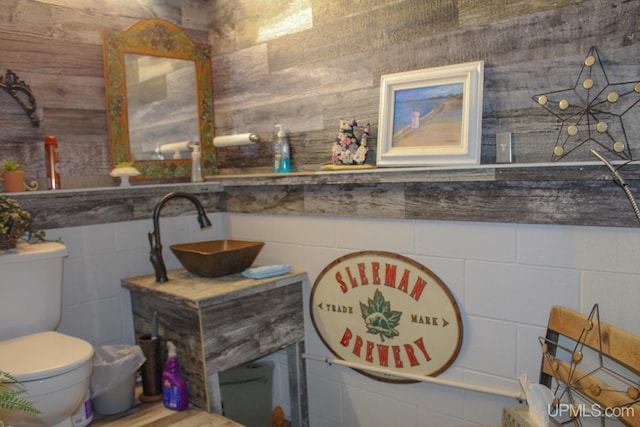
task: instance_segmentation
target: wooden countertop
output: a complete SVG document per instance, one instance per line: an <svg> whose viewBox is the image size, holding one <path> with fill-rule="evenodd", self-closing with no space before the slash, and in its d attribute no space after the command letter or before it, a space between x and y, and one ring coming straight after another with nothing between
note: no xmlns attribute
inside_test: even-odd
<svg viewBox="0 0 640 427"><path fill-rule="evenodd" d="M190 273L183 269L169 270L167 276L169 280L164 283L156 283L154 274L121 279L122 286L135 292L174 302L181 305L198 309L214 304L285 286L305 280L307 276L305 272L293 270L286 274L262 279L256 279L246 278L239 273L222 277L212 278L201 277Z"/></svg>

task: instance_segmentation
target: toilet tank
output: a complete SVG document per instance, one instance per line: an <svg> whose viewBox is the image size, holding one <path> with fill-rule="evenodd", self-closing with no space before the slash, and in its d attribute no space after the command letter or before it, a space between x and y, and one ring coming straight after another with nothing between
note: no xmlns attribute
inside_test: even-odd
<svg viewBox="0 0 640 427"><path fill-rule="evenodd" d="M42 242L33 244L19 243L16 249L0 251L0 341L39 332L55 330L60 323L62 304L62 279L63 259L67 254L67 249L63 244L56 242Z"/></svg>

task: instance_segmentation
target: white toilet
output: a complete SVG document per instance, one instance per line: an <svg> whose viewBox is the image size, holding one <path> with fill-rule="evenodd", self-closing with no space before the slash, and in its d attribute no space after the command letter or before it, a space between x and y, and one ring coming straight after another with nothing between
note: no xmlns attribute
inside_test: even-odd
<svg viewBox="0 0 640 427"><path fill-rule="evenodd" d="M27 392L20 396L32 403L42 413L38 415L0 409L0 419L8 426L38 426L73 427L72 416L78 407L84 403L90 384L94 350L90 343L55 331L61 319L62 299L62 273L63 259L67 254L66 246L56 242L43 242L33 244L19 243L17 249L0 252L0 370L5 371L20 381Z"/></svg>

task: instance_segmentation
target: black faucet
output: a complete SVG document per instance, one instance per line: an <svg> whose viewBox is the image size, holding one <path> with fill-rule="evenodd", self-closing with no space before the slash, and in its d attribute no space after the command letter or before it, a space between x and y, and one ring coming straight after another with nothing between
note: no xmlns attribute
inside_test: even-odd
<svg viewBox="0 0 640 427"><path fill-rule="evenodd" d="M195 196L189 193L183 192L172 192L165 195L155 207L153 214L153 225L154 229L148 232L149 243L151 248L150 255L150 260L154 268L156 277L156 282L161 283L168 281L166 269L163 258L159 224L159 215L162 208L169 200L176 198L185 198L189 200L196 206L198 213L198 220L201 229L211 227L211 223L207 216L203 206Z"/></svg>

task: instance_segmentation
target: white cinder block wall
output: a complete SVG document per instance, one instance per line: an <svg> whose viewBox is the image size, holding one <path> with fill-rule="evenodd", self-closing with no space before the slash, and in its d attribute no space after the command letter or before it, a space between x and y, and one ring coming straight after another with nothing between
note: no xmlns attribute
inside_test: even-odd
<svg viewBox="0 0 640 427"><path fill-rule="evenodd" d="M637 306L640 296L640 264L637 250L640 246L640 229L524 225L431 221L418 221L228 214L210 214L214 228L204 232L199 230L195 217L162 218L161 226L167 268L179 267L168 248L169 244L226 237L261 240L267 243L256 263L263 264L289 263L309 273L309 281L305 285L305 300L307 304L313 282L321 270L337 257L358 250L386 250L413 258L435 272L451 290L460 307L464 325L464 342L459 357L442 378L518 392L516 378L524 372L537 381L541 355L538 337L543 335L550 307L557 304L588 313L597 301L602 319L640 336L640 316ZM307 360L311 427L399 426L410 427L439 427L499 423L501 407L518 403L510 398L425 383L393 384L375 381L350 369ZM120 277L153 273L148 258L147 232L151 226L150 220L121 223L50 230L47 236L62 239L69 249L64 272L65 287L63 320L59 330L86 339L95 345L135 342L128 291L120 289ZM276 363L274 403L283 405L288 413L286 356L280 353L271 357ZM305 306L307 353L332 356L316 334Z"/></svg>

